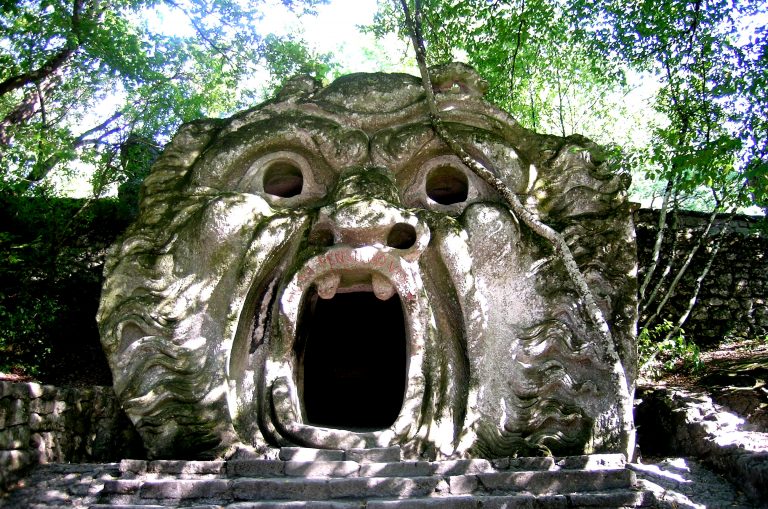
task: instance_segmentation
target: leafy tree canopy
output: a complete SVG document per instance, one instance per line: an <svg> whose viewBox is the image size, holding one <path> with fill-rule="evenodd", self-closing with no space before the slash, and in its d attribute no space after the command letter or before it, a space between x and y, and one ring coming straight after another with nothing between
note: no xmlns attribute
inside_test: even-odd
<svg viewBox="0 0 768 509"><path fill-rule="evenodd" d="M699 208L713 203L721 208L754 204L764 207L768 204L766 173L768 101L765 88L768 77L768 42L765 26L768 8L762 0L685 0L624 2L611 0L425 0L420 3L429 59L432 64L463 55L489 82L488 98L514 114L525 127L564 135L582 133L610 146L617 164L673 193ZM367 29L380 35L390 32L404 33L403 16L394 3L381 1L375 24ZM640 77L650 91L651 103L634 117L627 101Z"/></svg>
<svg viewBox="0 0 768 509"><path fill-rule="evenodd" d="M310 72L321 78L330 70L328 55L315 56L298 40L287 40L255 32L263 2L241 2L233 0L1 0L0 5L0 186L21 194L38 187L52 171L68 171L88 163L98 169L92 182L97 196L111 182L131 180L147 170L148 164L127 166L127 149L144 145L143 155L148 160L181 122L204 116L216 116L251 104L264 92L255 78L265 66L273 72L272 86L294 71ZM284 4L298 12L306 12L325 0L282 0ZM171 23L189 28L180 36L162 25Z"/></svg>

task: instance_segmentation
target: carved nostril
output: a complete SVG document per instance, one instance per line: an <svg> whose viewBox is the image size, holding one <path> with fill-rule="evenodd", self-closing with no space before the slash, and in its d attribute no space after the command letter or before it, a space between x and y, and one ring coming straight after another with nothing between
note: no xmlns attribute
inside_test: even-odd
<svg viewBox="0 0 768 509"><path fill-rule="evenodd" d="M397 223L391 229L387 237L387 246L399 249L407 249L413 246L416 242L417 237L415 228L411 225L406 223Z"/></svg>
<svg viewBox="0 0 768 509"><path fill-rule="evenodd" d="M308 240L310 244L321 247L328 247L334 245L334 235L332 231L329 227L325 226L318 226L313 229L310 233Z"/></svg>

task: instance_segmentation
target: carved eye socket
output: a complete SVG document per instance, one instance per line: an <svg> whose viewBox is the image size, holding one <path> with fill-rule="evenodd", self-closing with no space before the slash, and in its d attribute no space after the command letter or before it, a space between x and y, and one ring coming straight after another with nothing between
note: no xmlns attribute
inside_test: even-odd
<svg viewBox="0 0 768 509"><path fill-rule="evenodd" d="M426 178L425 187L427 196L435 202L442 205L450 205L463 202L467 200L469 188L469 183L466 174L461 170L453 166L447 165L443 165L437 167L430 171Z"/></svg>
<svg viewBox="0 0 768 509"><path fill-rule="evenodd" d="M301 194L304 181L302 172L297 166L290 162L286 161L276 161L269 166L264 173L263 182L263 188L265 193L284 198L292 197Z"/></svg>

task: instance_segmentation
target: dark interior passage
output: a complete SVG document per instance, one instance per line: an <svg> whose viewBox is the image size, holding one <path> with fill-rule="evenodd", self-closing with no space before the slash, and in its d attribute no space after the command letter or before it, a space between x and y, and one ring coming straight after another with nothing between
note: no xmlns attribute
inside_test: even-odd
<svg viewBox="0 0 768 509"><path fill-rule="evenodd" d="M356 292L336 295L333 299L325 300L311 296L302 317L297 345L303 402L306 422L314 425L357 430L386 428L396 420L402 406L406 380L406 340L403 315L400 300L396 295L386 301L380 301L370 292Z"/></svg>

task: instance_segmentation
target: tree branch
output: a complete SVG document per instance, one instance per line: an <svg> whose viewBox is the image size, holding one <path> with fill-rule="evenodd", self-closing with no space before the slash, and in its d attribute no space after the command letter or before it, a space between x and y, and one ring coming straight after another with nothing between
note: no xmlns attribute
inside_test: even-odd
<svg viewBox="0 0 768 509"><path fill-rule="evenodd" d="M12 76L0 83L0 97L8 93L25 86L42 80L50 76L65 64L77 50L77 45L67 45L51 57L40 67L32 71Z"/></svg>
<svg viewBox="0 0 768 509"><path fill-rule="evenodd" d="M562 260L569 275L585 305L588 313L598 332L605 352L611 352L611 356L617 356L608 325L591 292L564 238L560 233L543 223L524 207L515 193L501 180L471 156L446 129L438 112L433 88L426 63L425 51L420 27L411 16L406 0L400 0L408 25L411 29L412 42L415 47L418 65L421 73L423 87L427 96L427 106L434 129L443 142L457 155L468 168L490 185L502 196L513 213L527 226L537 234L550 242L558 257Z"/></svg>
<svg viewBox="0 0 768 509"><path fill-rule="evenodd" d="M515 78L516 62L519 51L522 45L522 33L524 24L525 4L525 0L523 0L522 3L520 15L520 19L516 36L516 44L513 52L511 65L510 88L510 94L514 101L515 91Z"/></svg>
<svg viewBox="0 0 768 509"><path fill-rule="evenodd" d="M666 185L659 217L657 233L652 255L652 259L651 264L647 270L642 283L639 289L639 299L642 304L645 296L645 292L657 267L660 256L661 249L667 226L666 217L669 204L669 200L672 194L673 187L673 181L669 178Z"/></svg>
<svg viewBox="0 0 768 509"><path fill-rule="evenodd" d="M428 112L433 128L441 139L467 167L497 191L503 198L514 215L535 233L547 240L551 244L556 255L562 262L584 305L598 335L599 346L604 360L611 366L613 381L620 399L618 407L624 451L630 458L634 452L632 398L625 371L617 352L607 323L573 256L567 243L561 234L541 221L523 206L516 194L501 180L469 154L451 134L444 125L437 108L434 91L426 63L426 51L419 21L418 0L415 4L417 9L416 15L412 18L406 0L400 1L415 51L425 93Z"/></svg>

